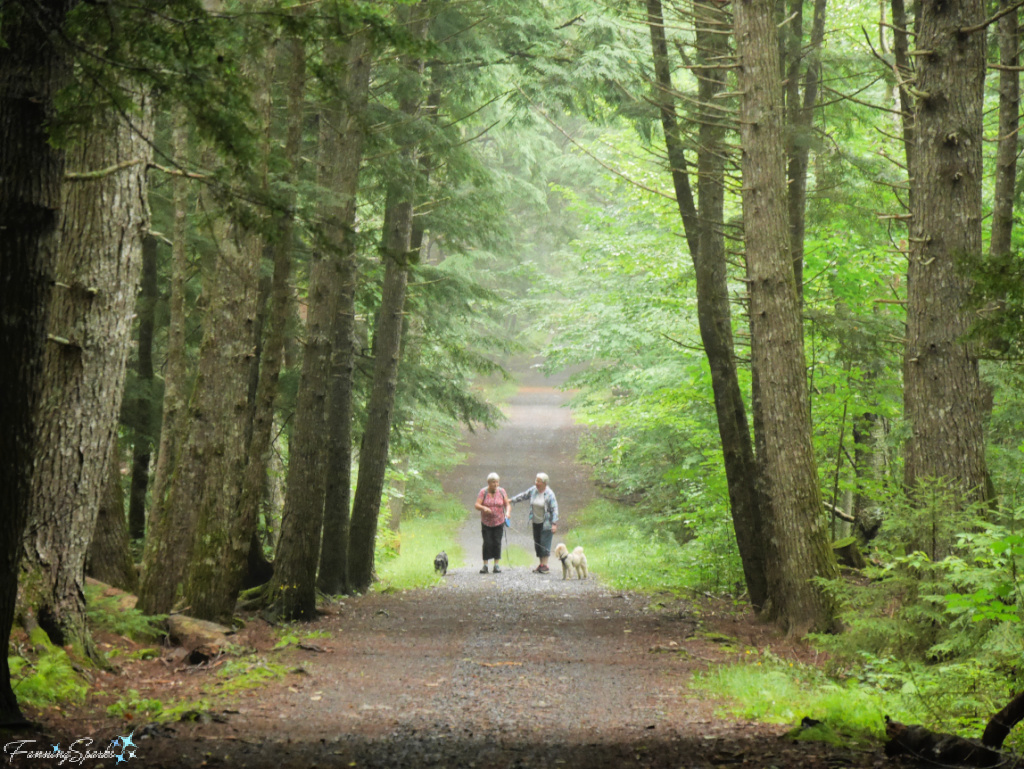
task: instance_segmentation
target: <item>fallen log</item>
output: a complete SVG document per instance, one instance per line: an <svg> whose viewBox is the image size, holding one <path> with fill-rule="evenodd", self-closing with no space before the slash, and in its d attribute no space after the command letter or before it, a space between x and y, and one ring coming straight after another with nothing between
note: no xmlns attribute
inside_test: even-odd
<svg viewBox="0 0 1024 769"><path fill-rule="evenodd" d="M1024 692L1017 695L1009 704L991 718L982 736L982 743L990 748L1000 749L1006 737L1014 726L1024 718Z"/></svg>
<svg viewBox="0 0 1024 769"><path fill-rule="evenodd" d="M227 637L235 632L232 628L179 614L169 616L167 622L170 640L187 651L187 660L192 664L198 664L214 657L226 650L231 644Z"/></svg>
<svg viewBox="0 0 1024 769"><path fill-rule="evenodd" d="M886 718L886 734L889 740L885 746L885 755L890 758L900 755L907 755L931 765L949 767L953 766L972 767L979 769L993 769L1006 766L1008 758L996 750L986 747L978 740L972 740L949 734L934 732L920 725L906 725Z"/></svg>
<svg viewBox="0 0 1024 769"><path fill-rule="evenodd" d="M1022 766L1019 758L1000 751L1002 745L1013 726L1024 718L1024 693L1020 693L989 720L981 740L964 738L957 735L934 732L921 725L907 725L886 718L886 733L888 740L885 746L885 754L890 758L901 755L908 755L927 765L947 767L969 767L973 769L1011 769Z"/></svg>

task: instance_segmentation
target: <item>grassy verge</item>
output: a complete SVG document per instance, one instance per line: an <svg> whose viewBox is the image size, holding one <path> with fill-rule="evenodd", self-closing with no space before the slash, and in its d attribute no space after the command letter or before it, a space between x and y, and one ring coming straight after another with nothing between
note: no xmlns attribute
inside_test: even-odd
<svg viewBox="0 0 1024 769"><path fill-rule="evenodd" d="M813 739L851 747L863 747L883 742L885 716L907 723L920 723L928 719L919 702L898 693L865 686L855 680L837 681L815 667L784 661L766 651L748 650L750 663L717 667L695 676L691 685L694 689L724 700L722 714L769 723L798 725L805 717L821 722L820 728L793 731L792 736L799 739Z"/></svg>
<svg viewBox="0 0 1024 769"><path fill-rule="evenodd" d="M439 551L444 550L448 554L449 568L455 568L464 564L465 555L457 544L457 534L466 516L465 508L454 500L447 500L440 503L437 510L425 517L411 517L402 521L401 532L377 556L379 582L375 585L377 590L399 590L434 586L440 580L433 570L433 559Z"/></svg>
<svg viewBox="0 0 1024 769"><path fill-rule="evenodd" d="M673 537L657 526L638 525L635 512L629 507L608 500L598 499L577 514L575 524L564 540L570 550L578 545L584 545L590 565L604 582L614 588L646 592L687 592L698 588L707 581L702 573L709 568L710 555L689 546L681 546Z"/></svg>

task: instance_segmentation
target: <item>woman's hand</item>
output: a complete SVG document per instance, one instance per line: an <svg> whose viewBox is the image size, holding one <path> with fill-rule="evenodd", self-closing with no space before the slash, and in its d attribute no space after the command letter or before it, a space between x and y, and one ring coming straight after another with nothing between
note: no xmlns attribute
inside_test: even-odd
<svg viewBox="0 0 1024 769"><path fill-rule="evenodd" d="M557 532L557 525L556 523L552 523L551 529L552 533Z"/></svg>

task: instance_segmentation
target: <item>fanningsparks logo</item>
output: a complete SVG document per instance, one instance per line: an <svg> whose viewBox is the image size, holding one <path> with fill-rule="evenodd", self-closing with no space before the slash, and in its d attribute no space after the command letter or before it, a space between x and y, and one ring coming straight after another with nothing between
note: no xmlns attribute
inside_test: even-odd
<svg viewBox="0 0 1024 769"><path fill-rule="evenodd" d="M67 749L62 749L59 744L52 744L49 750L37 748L35 740L20 740L7 743L5 748L8 764L12 764L17 760L34 760L51 761L59 766L65 764L81 764L88 760L115 759L117 765L138 757L136 750L137 746L133 739L134 731L126 736L115 736L104 750L90 749L94 741L90 738L83 738L72 742Z"/></svg>

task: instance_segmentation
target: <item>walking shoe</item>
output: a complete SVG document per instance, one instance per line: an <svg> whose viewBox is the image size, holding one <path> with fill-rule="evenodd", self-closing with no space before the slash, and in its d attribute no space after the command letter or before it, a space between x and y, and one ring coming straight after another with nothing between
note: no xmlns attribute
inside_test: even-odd
<svg viewBox="0 0 1024 769"><path fill-rule="evenodd" d="M538 568L538 572L545 574L550 572L549 567L546 565L540 565Z"/></svg>
<svg viewBox="0 0 1024 769"><path fill-rule="evenodd" d="M493 568L493 573L497 574L498 573L502 572L501 571L500 567L497 565L496 564Z"/></svg>
<svg viewBox="0 0 1024 769"><path fill-rule="evenodd" d="M484 574L488 573L488 568L486 564L484 564L479 573Z"/></svg>

